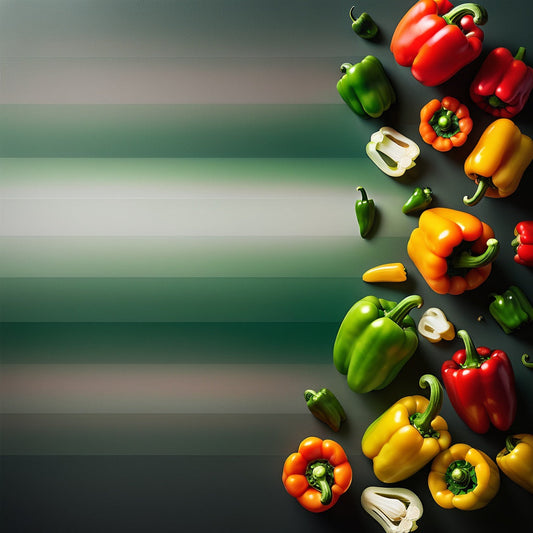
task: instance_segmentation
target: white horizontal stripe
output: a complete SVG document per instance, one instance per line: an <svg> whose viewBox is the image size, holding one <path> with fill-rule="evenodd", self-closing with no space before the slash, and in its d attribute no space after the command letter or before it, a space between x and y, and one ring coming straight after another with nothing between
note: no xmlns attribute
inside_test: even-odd
<svg viewBox="0 0 533 533"><path fill-rule="evenodd" d="M67 413L226 413L236 414L257 413L301 413L307 410L302 394L315 383L322 384L329 382L341 384L346 378L338 373L332 365L241 365L229 364L211 365L126 365L4 365L0 374L0 413L8 414L40 413L44 414Z"/></svg>
<svg viewBox="0 0 533 533"><path fill-rule="evenodd" d="M335 104L344 105L335 88L336 78L340 78L339 67L343 61L336 58L307 59L297 58L253 58L155 59L89 59L12 59L2 62L2 90L0 94L0 104Z"/></svg>

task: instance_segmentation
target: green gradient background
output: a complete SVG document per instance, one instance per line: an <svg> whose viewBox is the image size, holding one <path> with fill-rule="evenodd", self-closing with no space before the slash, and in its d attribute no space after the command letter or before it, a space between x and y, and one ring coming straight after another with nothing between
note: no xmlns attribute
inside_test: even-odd
<svg viewBox="0 0 533 533"><path fill-rule="evenodd" d="M175 1L83 0L0 1L0 529L7 532L202 532L215 529L235 532L380 530L358 502L364 487L379 484L358 445L365 428L397 398L418 392L418 377L425 372L439 373L442 362L461 346L457 341L432 345L425 340L397 380L387 390L356 396L331 364L331 349L338 325L354 300L371 293L393 300L414 292L423 295L426 307L441 307L456 326L469 330L475 342L508 351L515 370L520 408L512 431L533 433L531 372L518 362L522 352L533 353L532 328L506 337L488 314L489 294L518 283L533 299L533 270L514 264L510 243L516 221L531 218L532 171L528 168L518 193L503 201L486 199L471 211L494 227L503 246L490 279L479 289L458 297L436 295L429 290L407 256L405 244L418 219L401 214L401 207L415 185L431 186L436 196L435 205L463 209L462 197L474 188L462 171L464 159L491 118L469 105L477 125L465 147L440 155L418 139L418 109L431 98L451 93L468 103L467 86L487 51L497 46L531 48L531 8L516 0L483 2L490 16L482 58L440 88L424 88L393 60L387 45L397 22L411 3L380 1L358 5L378 21L383 39L366 43L353 34L348 15L351 1ZM353 486L332 511L318 517L305 512L283 489L280 478L283 461L310 434L339 440L349 455L355 472ZM451 530L508 529L510 515L517 523L529 518L530 495L503 477L499 497L487 508L472 514L442 510L435 505L426 487L427 468L401 484L418 493L426 509L419 528L437 533ZM395 87L399 102L379 120L362 120L349 111L335 90L340 64L369 54L380 57ZM398 181L383 175L367 158L364 148L371 134L385 124L421 143L418 164ZM307 412L302 391L323 386L333 389L348 412L348 421L337 436ZM459 419L446 398L442 409L456 442L467 442L494 456L502 448L504 435L494 430L483 436L473 434ZM369 240L359 238L353 208L361 184L379 206L376 227ZM369 286L360 279L364 269L389 261L403 261L410 275L406 283ZM531 103L515 120L525 133L533 135Z"/></svg>

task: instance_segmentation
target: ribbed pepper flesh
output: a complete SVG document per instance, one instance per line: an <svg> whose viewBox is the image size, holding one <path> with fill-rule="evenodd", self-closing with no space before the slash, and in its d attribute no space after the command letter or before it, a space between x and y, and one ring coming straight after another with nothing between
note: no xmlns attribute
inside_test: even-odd
<svg viewBox="0 0 533 533"><path fill-rule="evenodd" d="M507 48L500 47L491 51L486 58L470 87L470 95L472 100L483 110L496 117L511 118L518 114L524 107L533 88L533 68L527 66L523 60L526 48L520 47L515 57Z"/></svg>
<svg viewBox="0 0 533 533"><path fill-rule="evenodd" d="M465 204L470 206L475 205L485 196L496 198L506 198L516 191L525 171L533 159L533 140L526 135L522 134L519 128L510 119L500 118L491 123L482 134L477 144L464 163L464 170L467 176L479 186L471 198L465 196L463 200Z"/></svg>
<svg viewBox="0 0 533 533"><path fill-rule="evenodd" d="M368 55L360 62L355 64L345 63L341 66L341 70L344 74L337 84L337 89L341 97L354 113L362 117L378 118L396 101L396 96L393 88L380 61L374 56Z"/></svg>
<svg viewBox="0 0 533 533"><path fill-rule="evenodd" d="M398 64L411 67L412 75L425 86L440 85L452 77L461 69L478 57L482 49L484 33L478 26L484 24L487 19L486 9L476 4L466 3L455 7L447 0L420 0L410 8L397 25L391 41L390 48Z"/></svg>
<svg viewBox="0 0 533 533"><path fill-rule="evenodd" d="M475 510L485 507L496 495L500 486L500 476L496 463L482 451L462 443L458 443L443 451L433 460L428 478L428 484L432 497L438 505L446 509Z"/></svg>
<svg viewBox="0 0 533 533"><path fill-rule="evenodd" d="M450 445L451 438L446 421L439 414L442 403L443 388L434 376L425 375L420 378L420 386L430 386L430 400L419 394L402 398L395 403L367 428L362 438L362 451L365 456L372 459L374 472L377 478L384 483L394 483L408 478L421 469L439 453Z"/></svg>
<svg viewBox="0 0 533 533"><path fill-rule="evenodd" d="M514 482L529 492L533 494L533 435L522 433L509 436L506 440L506 446L500 451L496 457L496 462L502 472Z"/></svg>
<svg viewBox="0 0 533 533"><path fill-rule="evenodd" d="M499 250L498 241L494 239L494 233L492 228L469 213L446 208L432 208L424 211L419 218L419 227L414 229L408 242L407 249L409 256L431 289L440 294L448 294L457 295L480 286L488 277L491 271L492 263Z"/></svg>
<svg viewBox="0 0 533 533"><path fill-rule="evenodd" d="M363 393L378 389L382 389L389 385L416 350L418 346L418 338L415 321L408 314L413 308L422 306L423 300L419 295L410 295L398 303L371 296L367 296L354 304L343 319L336 337L333 349L333 359L335 366L340 373L347 375L347 383L354 392Z"/></svg>

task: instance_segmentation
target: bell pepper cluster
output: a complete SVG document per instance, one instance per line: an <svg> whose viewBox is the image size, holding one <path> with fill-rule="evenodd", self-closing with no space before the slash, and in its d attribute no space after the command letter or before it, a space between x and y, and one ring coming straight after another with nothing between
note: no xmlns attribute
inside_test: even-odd
<svg viewBox="0 0 533 533"><path fill-rule="evenodd" d="M412 315L425 305L422 296L409 293L397 302L373 294L357 298L340 322L332 347L333 367L345 377L349 391L362 395L385 389L395 380L419 349L419 335L432 344L459 341L462 345L440 364L440 376L425 372L418 385L429 393L401 397L366 427L360 442L362 455L371 461L375 477L384 484L398 484L426 468L428 490L436 504L444 509L477 510L489 505L499 492L502 474L527 491L533 493L533 434L513 432L519 406L512 357L499 347L476 346L466 329L456 327L438 306L425 309L417 325ZM488 54L469 87L471 102L496 119L487 126L464 161L463 172L476 186L474 193L461 199L467 208L475 207L483 198L504 199L516 192L533 159L533 142L511 119L525 108L533 88L533 69L526 64L523 46L514 54L500 46ZM401 208L402 213L419 217L406 245L406 252L417 272L437 296L458 296L481 287L489 277L502 248L491 226L470 212L443 206L431 207L435 195L430 187L417 186ZM479 57L482 52L487 11L482 5L470 3L454 6L447 0L418 0L398 22L389 47L397 64L410 68L414 78L427 88L441 85ZM352 470L344 449L334 441L309 436L286 461L281 476L286 489L307 511L320 512L330 509L352 484ZM379 59L372 54L355 63L343 63L336 90L352 112L365 119L382 118L397 101L393 84ZM431 99L420 111L419 133L423 141L442 154L464 146L476 132L468 107L452 95ZM387 531L399 533L415 530L424 510L418 496L402 487L369 487L361 494L361 505ZM366 153L381 171L396 180L413 167L421 149L414 142L389 126L382 126L367 143ZM522 289L513 284L500 294L491 292L490 315L507 336L533 323L533 306ZM309 412L341 437L349 413L327 387L316 392L309 388L304 394ZM446 398L460 423L478 436L491 431L502 432L503 449L494 457L464 442L453 443L452 430L440 413ZM354 204L359 236L367 241L379 231L376 203L363 186L356 187L361 196ZM533 267L533 220L516 221L511 247L517 265ZM375 265L361 274L363 283L406 282L408 270L400 260ZM354 7L349 12L353 32L363 39L374 40L380 31L368 12L356 17ZM521 359L526 368L533 367L525 353Z"/></svg>

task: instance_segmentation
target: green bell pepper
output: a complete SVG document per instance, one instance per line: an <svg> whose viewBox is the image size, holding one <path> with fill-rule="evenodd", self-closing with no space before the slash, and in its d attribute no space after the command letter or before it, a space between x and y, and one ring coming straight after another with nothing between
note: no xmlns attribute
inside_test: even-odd
<svg viewBox="0 0 533 533"><path fill-rule="evenodd" d="M308 407L312 414L321 421L325 423L334 431L339 431L341 425L346 419L346 415L342 406L334 394L328 388L322 388L319 392L309 389L304 392L304 396Z"/></svg>
<svg viewBox="0 0 533 533"><path fill-rule="evenodd" d="M429 187L421 188L423 187L416 187L410 197L405 203L402 208L402 212L405 214L409 214L417 212L423 210L429 206L433 200L432 191Z"/></svg>
<svg viewBox="0 0 533 533"><path fill-rule="evenodd" d="M375 217L375 205L373 199L368 199L366 191L363 187L357 187L357 190L361 193L362 197L361 199L356 201L355 206L355 211L361 237L365 238L372 229Z"/></svg>
<svg viewBox="0 0 533 533"><path fill-rule="evenodd" d="M337 84L337 89L340 95L349 107L359 116L376 118L381 116L396 100L396 95L381 63L376 57L369 55L357 64L344 63L340 69L344 74Z"/></svg>
<svg viewBox="0 0 533 533"><path fill-rule="evenodd" d="M520 288L516 286L511 286L501 295L492 293L490 296L495 299L489 305L489 312L506 334L510 334L517 329L533 320L533 307L526 296Z"/></svg>
<svg viewBox="0 0 533 533"><path fill-rule="evenodd" d="M383 389L391 383L418 347L418 336L415 322L408 314L413 308L422 306L424 300L418 295L410 295L398 303L371 296L363 298L354 304L343 319L337 334L333 349L333 358L335 366L340 373L347 375L348 386L354 391L361 393Z"/></svg>
<svg viewBox="0 0 533 533"><path fill-rule="evenodd" d="M354 14L355 5L350 9L350 17L352 21L352 28L355 33L359 36L363 38L368 40L373 39L377 35L379 30L378 27L372 18L368 13L364 12L357 18Z"/></svg>

